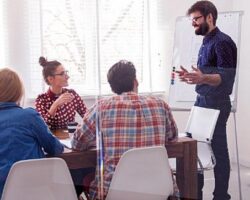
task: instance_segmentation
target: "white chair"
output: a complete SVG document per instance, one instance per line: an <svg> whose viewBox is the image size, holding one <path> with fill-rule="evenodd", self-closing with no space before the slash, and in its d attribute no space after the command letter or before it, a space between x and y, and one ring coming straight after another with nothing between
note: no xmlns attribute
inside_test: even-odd
<svg viewBox="0 0 250 200"><path fill-rule="evenodd" d="M19 161L13 164L7 178L4 188L2 196L2 200L16 200L14 199L23 200L77 200L77 196L75 190L72 179L65 161L60 158L45 158L43 159L36 159Z"/></svg>
<svg viewBox="0 0 250 200"><path fill-rule="evenodd" d="M123 154L119 161L114 173L107 196L106 200L166 200L173 192L173 181L171 172L168 160L168 156L165 147L161 146L157 146L153 147L137 148L129 150Z"/></svg>
<svg viewBox="0 0 250 200"><path fill-rule="evenodd" d="M197 140L197 144L198 164L198 170L204 171L205 170L209 170L213 168L215 166L216 162L211 146L211 141L220 111L215 109L211 109L199 107L197 106L193 106L185 129L185 135L193 138ZM172 162L174 161L170 161L171 165L172 168L175 169L175 163ZM184 134L179 134L182 135Z"/></svg>

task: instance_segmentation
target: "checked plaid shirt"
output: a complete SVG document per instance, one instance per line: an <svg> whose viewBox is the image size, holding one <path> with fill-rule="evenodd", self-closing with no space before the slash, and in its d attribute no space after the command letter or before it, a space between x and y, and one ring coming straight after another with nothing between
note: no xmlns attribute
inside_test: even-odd
<svg viewBox="0 0 250 200"><path fill-rule="evenodd" d="M104 194L101 195L98 187L100 183L100 168L97 167L95 180L91 183L90 192L91 199L102 199L103 195L106 196L107 194L111 179L116 166L122 154L132 148L151 146L160 145L164 146L166 142L175 139L177 136L177 128L175 122L168 106L164 101L156 97L150 96L140 96L133 92L128 92L105 99L102 99L91 108L86 114L83 119L83 126L75 132L72 142L73 148L77 150L85 150L95 142L96 138L96 115L98 114L100 124L100 128L103 140L103 153L104 157L103 162L103 186Z"/></svg>

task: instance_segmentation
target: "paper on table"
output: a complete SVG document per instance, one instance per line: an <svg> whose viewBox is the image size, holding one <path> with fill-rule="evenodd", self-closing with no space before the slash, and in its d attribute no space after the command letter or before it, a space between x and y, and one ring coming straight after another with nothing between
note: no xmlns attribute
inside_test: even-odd
<svg viewBox="0 0 250 200"><path fill-rule="evenodd" d="M178 133L178 137L187 137L187 133Z"/></svg>
<svg viewBox="0 0 250 200"><path fill-rule="evenodd" d="M67 148L71 149L72 147L71 143L71 139L67 138L69 139L60 139L59 141Z"/></svg>

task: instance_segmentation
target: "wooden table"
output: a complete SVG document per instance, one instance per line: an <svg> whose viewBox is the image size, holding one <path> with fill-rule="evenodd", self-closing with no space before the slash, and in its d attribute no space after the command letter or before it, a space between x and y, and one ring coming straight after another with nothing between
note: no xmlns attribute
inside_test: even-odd
<svg viewBox="0 0 250 200"><path fill-rule="evenodd" d="M175 142L167 144L166 147L168 154L169 158L176 158L176 174L177 184L179 188L181 193L181 197L183 197L186 199L196 199L197 195L197 186L198 188L197 181L197 141L193 139L185 137L181 137Z"/></svg>
<svg viewBox="0 0 250 200"><path fill-rule="evenodd" d="M181 137L175 142L169 142L166 146L169 158L176 158L177 161L176 166L176 175L177 183L181 193L181 196L187 199L196 199L197 193L197 141L190 138L185 137ZM96 162L97 150L90 150L82 152L78 152L70 150L65 148L64 153L59 156L65 160L69 168L72 169L92 167L96 167ZM59 138L68 138L66 136L67 132L58 131L53 133Z"/></svg>

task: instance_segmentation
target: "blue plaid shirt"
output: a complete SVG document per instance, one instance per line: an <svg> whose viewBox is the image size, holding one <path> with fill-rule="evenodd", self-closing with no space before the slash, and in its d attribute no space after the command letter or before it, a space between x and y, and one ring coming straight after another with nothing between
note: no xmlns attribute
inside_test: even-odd
<svg viewBox="0 0 250 200"><path fill-rule="evenodd" d="M205 74L220 74L222 81L220 85L216 86L212 86L205 84L196 85L196 92L201 95L204 96L225 97L229 96L232 92L236 72L237 56L237 48L233 40L227 35L222 32L216 27L213 31L211 31L208 35L204 37L202 45L199 51L198 60L197 64L199 69Z"/></svg>

